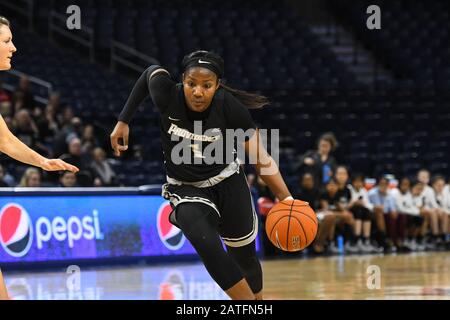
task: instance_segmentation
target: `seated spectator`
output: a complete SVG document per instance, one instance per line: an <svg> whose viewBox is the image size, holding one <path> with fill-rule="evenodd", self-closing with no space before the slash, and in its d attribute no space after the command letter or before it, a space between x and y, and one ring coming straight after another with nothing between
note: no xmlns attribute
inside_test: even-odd
<svg viewBox="0 0 450 320"><path fill-rule="evenodd" d="M62 155L60 158L67 162L76 166L81 170L86 169L86 164L83 160L81 148L81 140L78 138L74 137L69 141L68 146L68 153Z"/></svg>
<svg viewBox="0 0 450 320"><path fill-rule="evenodd" d="M14 120L14 124L13 131L17 138L29 147L37 151L45 156L49 156L49 152L48 148L39 141L39 131L34 121L30 115L29 111L22 109L16 113Z"/></svg>
<svg viewBox="0 0 450 320"><path fill-rule="evenodd" d="M64 127L73 125L72 120L75 117L73 109L71 106L65 106L62 111L62 112L58 114L58 118L57 118L59 125L60 128L64 128Z"/></svg>
<svg viewBox="0 0 450 320"><path fill-rule="evenodd" d="M83 157L81 150L81 141L79 138L73 137L69 142L68 150L70 151L66 154L64 154L59 158L73 165L77 166L81 170L77 173L78 182L81 187L89 187L93 186L93 182L92 173L90 172L90 168Z"/></svg>
<svg viewBox="0 0 450 320"><path fill-rule="evenodd" d="M333 133L324 133L319 139L316 151L311 150L307 152L300 158L300 166L299 171L303 173L307 172L312 174L315 180L314 185L320 190L329 180L334 174L336 166L336 159L330 154L336 149L338 145L337 141Z"/></svg>
<svg viewBox="0 0 450 320"><path fill-rule="evenodd" d="M2 165L0 165L0 187L2 188L9 187L9 186L4 180L5 174L4 169Z"/></svg>
<svg viewBox="0 0 450 320"><path fill-rule="evenodd" d="M319 227L318 234L313 246L314 253L323 253L327 244L328 244L328 250L332 253L339 253L339 248L334 240L335 236L335 226L342 223L353 224L353 216L346 210L341 202L341 196L338 191L338 186L335 179L332 177L329 181L324 192L319 196L319 209L317 213L317 217L319 222Z"/></svg>
<svg viewBox="0 0 450 320"><path fill-rule="evenodd" d="M438 245L444 245L447 240L449 236L449 229L450 207L450 195L444 191L445 185L445 177L438 175L433 178L432 186L434 192L434 196L438 206L438 211L440 231L439 230L440 238L437 242Z"/></svg>
<svg viewBox="0 0 450 320"><path fill-rule="evenodd" d="M308 202L311 207L313 210L317 210L319 205L319 190L316 189L314 183L314 179L311 173L305 173L302 177L300 182L300 186L298 192L294 196L295 199L299 199Z"/></svg>
<svg viewBox="0 0 450 320"><path fill-rule="evenodd" d="M443 214L442 210L440 210L439 206L436 200L433 188L429 185L430 183L430 172L425 169L421 169L417 174L417 180L424 184L424 188L422 196L425 198L425 206L430 212L430 224L432 233L430 241L427 242L427 248L431 250L436 246L440 244L438 233L439 233L439 223L442 218Z"/></svg>
<svg viewBox="0 0 450 320"><path fill-rule="evenodd" d="M431 225L432 233L435 236L430 239L426 238L430 224L433 218L435 211L426 206L427 199L422 195L424 194L425 184L418 180L414 180L411 184L412 188L411 191L413 200L413 204L419 209L419 214L422 219L420 221L416 219L416 223L417 241L418 242L417 249L418 251L422 251L428 249L436 249L434 241L436 240L438 230Z"/></svg>
<svg viewBox="0 0 450 320"><path fill-rule="evenodd" d="M68 152L68 145L73 138L77 138L81 139L82 135L82 120L77 117L73 117L70 122L60 129L59 133L55 136L53 145L54 155L59 156Z"/></svg>
<svg viewBox="0 0 450 320"><path fill-rule="evenodd" d="M354 232L356 243L357 251L364 253L380 252L380 248L372 244L370 240L371 232L371 222L373 214L373 205L370 203L367 190L364 187L364 176L361 174L355 174L352 178L352 183L349 187L351 195L351 201L350 199L349 209L352 213L355 219Z"/></svg>
<svg viewBox="0 0 450 320"><path fill-rule="evenodd" d="M64 171L60 173L60 186L63 187L78 187L77 181L77 177L75 173L68 171Z"/></svg>
<svg viewBox="0 0 450 320"><path fill-rule="evenodd" d="M336 166L335 175L335 179L337 183L338 187L339 200L341 204L346 216L348 220L346 222L339 225L340 228L343 228L342 232L344 236L345 248L346 252L352 253L356 253L359 251L356 245L356 238L354 232L354 221L353 213L349 210L349 206L351 198L351 194L350 190L348 186L349 178L349 173L347 167L342 165Z"/></svg>
<svg viewBox="0 0 450 320"><path fill-rule="evenodd" d="M41 187L41 174L40 172L37 168L31 167L27 169L26 170L22 177L18 186L19 187L29 187L36 188Z"/></svg>
<svg viewBox="0 0 450 320"><path fill-rule="evenodd" d="M48 104L45 109L43 113L38 117L37 116L36 124L38 128L40 135L40 139L43 141L49 142L54 139L60 129L56 120L56 110L52 104Z"/></svg>
<svg viewBox="0 0 450 320"><path fill-rule="evenodd" d="M407 216L407 238L404 242L404 247L412 251L424 250L418 246L421 239L417 239L421 233L421 229L424 224L424 220L420 212L424 210L421 205L417 203L420 198L420 185L416 184L414 187L414 198L411 189L411 181L405 177L400 180L399 188L393 190L392 195L394 196L398 213Z"/></svg>
<svg viewBox="0 0 450 320"><path fill-rule="evenodd" d="M29 78L26 76L21 76L18 89L15 91L15 95L17 99L18 98L22 101L20 105L18 105L16 111L17 111L23 108L31 111L34 107L35 103L33 95L31 91ZM16 106L17 101L13 102Z"/></svg>
<svg viewBox="0 0 450 320"><path fill-rule="evenodd" d="M95 135L95 130L93 125L92 124L88 124L83 128L82 143L82 153L85 154L90 154L93 152L94 148L99 146L99 144L98 140Z"/></svg>
<svg viewBox="0 0 450 320"><path fill-rule="evenodd" d="M377 181L377 185L369 191L369 202L373 205L377 231L376 237L379 244L384 248L385 252L394 252L398 249L393 244L392 240L387 238L386 225L387 220L389 223L389 229L392 236L395 236L396 230L395 223L396 225L397 213L395 203L395 199L389 194L388 190L389 180L385 177L380 177Z"/></svg>
<svg viewBox="0 0 450 320"><path fill-rule="evenodd" d="M17 185L16 181L14 176L8 173L5 167L0 165L1 167L2 176L2 180L5 182L7 188L8 187L13 187Z"/></svg>
<svg viewBox="0 0 450 320"><path fill-rule="evenodd" d="M92 152L93 156L93 161L91 164L91 168L93 173L95 177L100 179L101 183L101 186L112 186L117 185L117 179L116 174L108 162L106 158L106 154L104 150L100 147L96 147Z"/></svg>

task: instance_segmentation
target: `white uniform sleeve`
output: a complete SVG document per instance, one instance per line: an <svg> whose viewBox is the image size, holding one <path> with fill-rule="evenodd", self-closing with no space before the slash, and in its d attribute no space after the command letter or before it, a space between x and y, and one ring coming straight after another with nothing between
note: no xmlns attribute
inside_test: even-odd
<svg viewBox="0 0 450 320"><path fill-rule="evenodd" d="M400 213L412 215L419 215L421 210L417 207L413 205L412 199L409 194L405 195L403 195L399 192L397 192L392 195L394 196L397 209Z"/></svg>
<svg viewBox="0 0 450 320"><path fill-rule="evenodd" d="M431 187L427 186L426 186L423 195L424 193L425 199L425 206L432 209L439 208L439 205L438 205L436 200L434 191Z"/></svg>
<svg viewBox="0 0 450 320"><path fill-rule="evenodd" d="M368 209L372 211L374 207L374 206L369 200L368 192L364 189L362 192L363 199L364 203L364 206Z"/></svg>

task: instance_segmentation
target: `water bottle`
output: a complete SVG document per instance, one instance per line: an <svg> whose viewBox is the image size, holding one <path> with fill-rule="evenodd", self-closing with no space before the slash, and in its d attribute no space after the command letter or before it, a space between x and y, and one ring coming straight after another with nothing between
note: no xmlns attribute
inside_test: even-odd
<svg viewBox="0 0 450 320"><path fill-rule="evenodd" d="M338 249L340 254L343 254L344 252L344 239L342 235L339 235L337 238L337 243Z"/></svg>

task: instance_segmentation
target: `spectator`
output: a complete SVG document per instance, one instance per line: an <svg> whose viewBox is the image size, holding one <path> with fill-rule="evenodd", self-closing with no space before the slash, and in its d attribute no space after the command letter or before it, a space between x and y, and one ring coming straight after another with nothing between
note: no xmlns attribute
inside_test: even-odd
<svg viewBox="0 0 450 320"><path fill-rule="evenodd" d="M411 190L413 201L414 206L419 210L419 214L421 219L415 219L414 233L417 238L417 251L422 251L426 249L433 249L436 247L426 239L427 232L431 219L433 215L433 211L429 209L426 205L426 200L423 195L425 184L417 180L411 182ZM434 229L434 233L437 234L437 229Z"/></svg>
<svg viewBox="0 0 450 320"><path fill-rule="evenodd" d="M364 253L380 252L380 248L373 245L370 240L371 232L371 222L373 214L373 206L369 200L368 193L364 187L364 176L361 174L354 174L352 180L352 184L349 186L351 197L349 208L355 218L354 233L356 239L356 246L358 251Z"/></svg>
<svg viewBox="0 0 450 320"><path fill-rule="evenodd" d="M334 240L335 234L335 226L342 223L353 225L353 217L345 208L341 202L341 197L338 191L338 186L335 179L332 177L326 186L326 188L319 198L319 210L317 214L317 217L319 221L319 231L313 248L316 253L322 253L327 242L328 242L328 250L332 253L339 253L339 248Z"/></svg>
<svg viewBox="0 0 450 320"><path fill-rule="evenodd" d="M426 169L422 169L418 171L417 176L417 180L422 183L424 184L424 188L422 196L425 198L425 206L432 211L436 212L436 215L438 215L438 209L439 207L436 201L433 188L429 185L430 181L430 172Z"/></svg>
<svg viewBox="0 0 450 320"><path fill-rule="evenodd" d="M47 104L46 108L42 114L37 118L36 122L40 135L41 141L49 142L54 139L58 132L59 128L56 118L56 108L51 104Z"/></svg>
<svg viewBox="0 0 450 320"><path fill-rule="evenodd" d="M299 189L297 194L293 197L308 202L311 207L313 210L317 210L319 206L319 190L315 188L314 183L314 179L311 173L305 173L302 177L300 183Z"/></svg>
<svg viewBox="0 0 450 320"><path fill-rule="evenodd" d="M34 107L35 102L34 99L32 92L31 94L30 83L29 78L26 76L21 76L19 84L19 88L15 91L16 100L14 104L16 105L18 99L21 103L17 105L17 109L14 109L17 111L23 108L31 111Z"/></svg>
<svg viewBox="0 0 450 320"><path fill-rule="evenodd" d="M68 152L68 145L73 138L77 138L81 139L82 135L82 123L81 119L77 117L73 117L70 121L70 123L65 125L64 127L60 127L61 129L57 135L54 140L53 148L55 156L59 156Z"/></svg>
<svg viewBox="0 0 450 320"><path fill-rule="evenodd" d="M331 154L337 147L338 145L337 141L333 133L325 133L319 138L317 150L315 151L309 151L302 156L300 160L300 172L303 173L308 172L312 174L314 178L316 188L322 188L334 174L336 166L336 161Z"/></svg>
<svg viewBox="0 0 450 320"><path fill-rule="evenodd" d="M76 117L75 116L73 110L71 106L66 106L62 111L62 112L58 117L59 126L62 128L66 127L67 126L73 126L72 119Z"/></svg>
<svg viewBox="0 0 450 320"><path fill-rule="evenodd" d="M41 176L40 172L37 168L31 167L27 169L26 169L25 173L24 173L18 186L19 187L28 187L37 188L41 186Z"/></svg>
<svg viewBox="0 0 450 320"><path fill-rule="evenodd" d="M396 199L396 203L399 211L408 215L408 235L404 245L412 251L422 251L427 248L427 244L425 238L427 231L427 221L429 221L432 213L429 209L425 207L425 200L423 196L424 184L417 180L412 182L407 178L403 178L401 181L400 186L398 191L394 192Z"/></svg>
<svg viewBox="0 0 450 320"><path fill-rule="evenodd" d="M0 165L0 186L1 188L8 187L10 186L4 181L5 175L4 169L2 165Z"/></svg>
<svg viewBox="0 0 450 320"><path fill-rule="evenodd" d="M78 137L73 137L68 143L68 153L62 155L60 158L76 166L81 170L85 169L86 166L84 162L83 163L81 148L81 141Z"/></svg>
<svg viewBox="0 0 450 320"><path fill-rule="evenodd" d="M351 198L351 193L349 187L348 188L349 175L347 167L342 165L336 166L335 175L335 179L337 183L338 187L338 195L340 203L343 209L348 220L344 223L341 223L338 227L343 228L342 232L344 235L346 250L350 253L357 253L358 249L356 246L356 238L354 232L354 219L353 215L351 211L349 211L349 206Z"/></svg>
<svg viewBox="0 0 450 320"><path fill-rule="evenodd" d="M48 156L49 152L46 146L44 145L38 140L39 136L39 132L37 127L28 110L22 109L16 113L14 120L14 127L13 131L17 138L21 140L24 144L31 148L36 150L45 156Z"/></svg>
<svg viewBox="0 0 450 320"><path fill-rule="evenodd" d="M70 151L66 154L64 154L59 158L73 165L77 166L80 170L78 173L78 182L81 187L91 187L93 184L92 174L89 169L90 169L85 160L83 159L81 149L81 141L79 138L73 137L69 142L68 150Z"/></svg>
<svg viewBox="0 0 450 320"><path fill-rule="evenodd" d="M69 188L70 187L77 187L77 177L75 174L75 173L68 171L64 171L60 173L60 186Z"/></svg>
<svg viewBox="0 0 450 320"><path fill-rule="evenodd" d="M82 153L85 154L91 154L94 149L94 148L99 146L98 140L95 136L95 130L93 125L92 124L88 124L83 128L82 143Z"/></svg>
<svg viewBox="0 0 450 320"><path fill-rule="evenodd" d="M395 233L395 226L397 215L395 203L395 199L388 193L389 180L384 177L380 177L377 182L377 186L369 191L369 201L374 207L374 211L377 230L377 242L384 248L385 252L394 252L398 249L393 244L391 240L387 238L386 231L386 221L388 221L390 226L389 229L391 233Z"/></svg>
<svg viewBox="0 0 450 320"><path fill-rule="evenodd" d="M96 147L92 152L93 156L93 161L91 165L92 172L96 178L99 178L102 186L112 186L117 184L116 178L116 174L106 159L106 154L104 150L100 147Z"/></svg>
<svg viewBox="0 0 450 320"><path fill-rule="evenodd" d="M450 198L449 194L444 191L445 185L445 177L438 175L433 178L432 186L434 192L434 196L438 206L438 211L440 226L440 235L441 239L438 239L437 244L439 246L445 244L449 235L449 227L450 205Z"/></svg>

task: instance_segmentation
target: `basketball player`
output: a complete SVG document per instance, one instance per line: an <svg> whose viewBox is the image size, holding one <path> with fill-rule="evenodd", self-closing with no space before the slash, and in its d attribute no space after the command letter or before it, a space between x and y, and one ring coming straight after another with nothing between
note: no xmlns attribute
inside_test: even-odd
<svg viewBox="0 0 450 320"><path fill-rule="evenodd" d="M118 156L128 149L129 123L138 106L149 94L160 115L161 137L168 183L163 186L163 196L170 201L174 210L170 216L170 222L180 228L197 251L210 275L232 299L262 299L263 280L261 267L256 254L255 243L258 223L244 173L240 167L235 151L226 149L228 138L225 134L227 129L240 129L253 131L242 144L247 154L257 159L256 168L258 173L279 200L293 199L273 159L265 150L260 139L260 135L247 108L259 108L269 103L265 97L230 88L222 83L224 72L224 61L219 55L206 51L196 51L184 57L182 64L182 83L176 83L171 77L168 71L157 65L150 66L137 81L121 113L111 136L112 147ZM223 145L224 159L231 155L231 160L207 164L206 148L211 145L212 139ZM179 136L187 138L187 152L191 160L202 160L201 164L178 163L173 154L179 146ZM200 122L202 131L194 130L194 126ZM275 171L269 174L263 172L270 167ZM222 247L221 239L225 242L227 251ZM208 143L197 144L198 140ZM123 144L119 144L119 139L123 139ZM240 143L234 146L241 147Z"/></svg>
<svg viewBox="0 0 450 320"><path fill-rule="evenodd" d="M47 171L68 170L73 172L77 172L78 168L67 163L59 159L47 159L31 149L23 143L10 132L2 116L0 114L0 151L21 162L35 166ZM9 21L0 15L0 70L9 70L11 67L11 60L13 55L17 50L12 41L12 35ZM8 299L8 296L1 271L0 272L0 300Z"/></svg>

